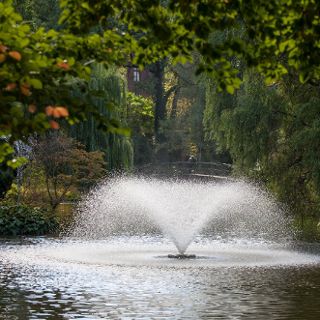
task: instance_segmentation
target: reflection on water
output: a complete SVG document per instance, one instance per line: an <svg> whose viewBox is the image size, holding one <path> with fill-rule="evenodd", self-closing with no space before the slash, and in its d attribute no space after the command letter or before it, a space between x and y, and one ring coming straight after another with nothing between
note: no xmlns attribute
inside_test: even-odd
<svg viewBox="0 0 320 320"><path fill-rule="evenodd" d="M59 241L44 240L31 246L32 250L27 249L23 245L10 242L2 245L0 255L0 319L10 320L23 319L172 319L320 319L320 263L313 263L301 265L245 266L216 266L174 267L170 268L160 265L134 265L92 264L70 261L49 260L39 248L59 248Z"/></svg>

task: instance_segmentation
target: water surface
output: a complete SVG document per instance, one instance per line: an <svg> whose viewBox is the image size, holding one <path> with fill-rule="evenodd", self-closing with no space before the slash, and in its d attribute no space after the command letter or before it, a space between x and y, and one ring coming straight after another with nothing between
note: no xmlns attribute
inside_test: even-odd
<svg viewBox="0 0 320 320"><path fill-rule="evenodd" d="M320 319L320 257L316 254L299 251L288 248L281 248L269 243L254 243L243 240L224 241L198 238L190 248L190 252L196 252L207 258L185 261L174 260L166 258L166 253L174 253L174 246L162 237L135 238L126 237L114 239L88 241L47 239L41 238L22 241L2 241L0 257L0 319L169 319Z"/></svg>

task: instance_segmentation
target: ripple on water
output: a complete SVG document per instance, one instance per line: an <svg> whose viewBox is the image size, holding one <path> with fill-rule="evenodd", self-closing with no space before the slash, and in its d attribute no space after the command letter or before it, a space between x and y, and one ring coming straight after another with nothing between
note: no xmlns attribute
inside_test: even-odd
<svg viewBox="0 0 320 320"><path fill-rule="evenodd" d="M175 253L174 246L162 238L142 239L127 237L104 241L42 240L38 243L23 245L19 244L2 247L0 255L0 315L8 319L202 319L319 319L320 313L317 307L320 303L320 283L319 256L290 250L270 243L253 243L240 241L229 243L218 240L200 239L189 247L190 252L206 258L193 259L189 261L169 259L165 257L168 253Z"/></svg>

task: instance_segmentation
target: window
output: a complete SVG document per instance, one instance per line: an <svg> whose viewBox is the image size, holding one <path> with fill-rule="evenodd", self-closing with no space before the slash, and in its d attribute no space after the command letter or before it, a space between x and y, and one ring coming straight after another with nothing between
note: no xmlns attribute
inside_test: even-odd
<svg viewBox="0 0 320 320"><path fill-rule="evenodd" d="M133 81L135 82L139 82L140 80L140 73L138 69L139 68L133 68Z"/></svg>

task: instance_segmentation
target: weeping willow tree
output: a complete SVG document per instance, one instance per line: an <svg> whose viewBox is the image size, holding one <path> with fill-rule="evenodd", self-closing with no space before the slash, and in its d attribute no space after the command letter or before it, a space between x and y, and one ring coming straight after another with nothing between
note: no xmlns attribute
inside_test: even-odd
<svg viewBox="0 0 320 320"><path fill-rule="evenodd" d="M233 95L222 92L218 92L212 82L208 82L206 107L204 115L204 124L208 140L213 141L219 146L220 150L228 150L233 158L235 171L257 178L265 183L283 202L287 203L300 219L302 227L308 221L314 221L317 225L320 217L320 141L320 96L318 87L306 84L300 84L294 75L289 75L281 82L266 86L262 77L249 69L245 73L242 87Z"/></svg>
<svg viewBox="0 0 320 320"><path fill-rule="evenodd" d="M99 150L104 152L107 165L109 170L131 170L133 163L133 149L131 139L127 136L105 131L99 130L97 121L94 118L89 116L86 121L75 125L71 128L70 135L85 145L87 151L95 151ZM101 64L97 64L93 68L89 85L89 92L92 92L92 96L89 97L93 107L97 109L100 114L119 121L120 125L125 126L127 117L126 104L126 86L124 81L115 69L106 70ZM76 94L81 96L81 92L78 91Z"/></svg>

